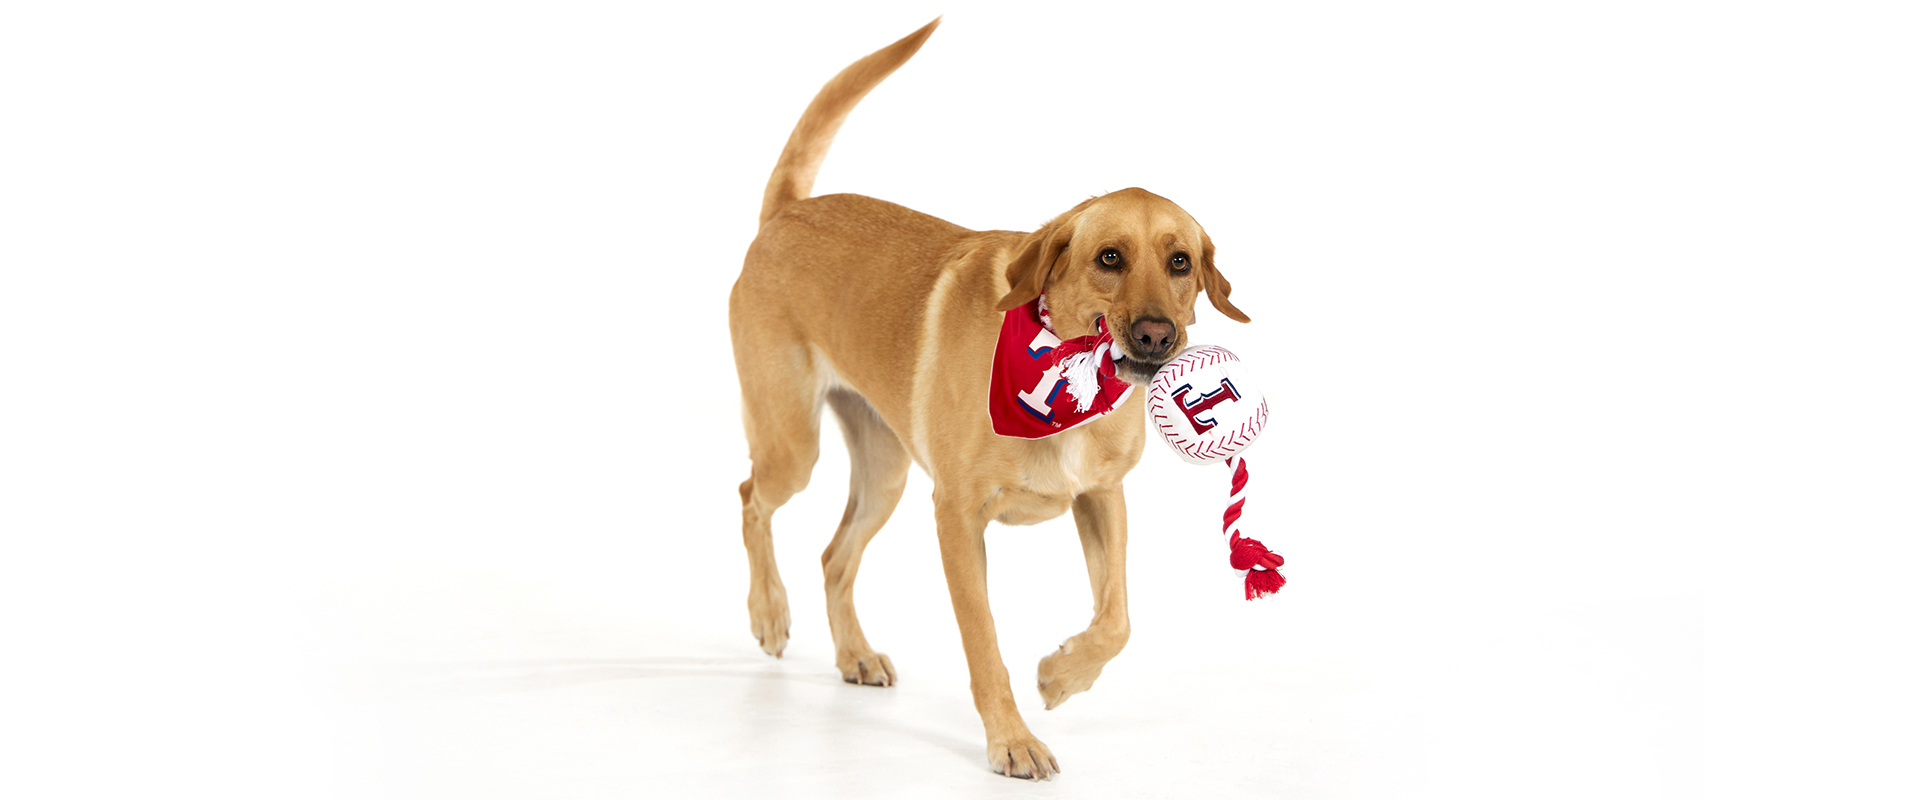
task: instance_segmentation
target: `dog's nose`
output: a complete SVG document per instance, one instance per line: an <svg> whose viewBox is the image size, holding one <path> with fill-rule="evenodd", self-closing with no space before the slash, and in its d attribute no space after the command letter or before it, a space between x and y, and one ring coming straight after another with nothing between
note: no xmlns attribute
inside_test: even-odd
<svg viewBox="0 0 1920 800"><path fill-rule="evenodd" d="M1132 341L1137 345L1143 356L1156 359L1166 356L1170 353L1175 335L1174 327L1170 322L1151 320L1138 320L1131 327Z"/></svg>

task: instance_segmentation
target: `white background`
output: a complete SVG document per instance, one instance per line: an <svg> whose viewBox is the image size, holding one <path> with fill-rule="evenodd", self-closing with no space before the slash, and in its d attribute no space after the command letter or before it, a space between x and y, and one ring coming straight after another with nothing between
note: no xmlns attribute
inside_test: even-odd
<svg viewBox="0 0 1920 800"><path fill-rule="evenodd" d="M789 4L766 8L617 3L10 4L0 18L0 782L11 796L375 797L964 796L1612 797L1905 794L1915 744L1910 572L1917 507L1918 28L1900 4L1506 3L1176 4ZM1070 521L990 532L993 603L1019 702L1066 772L1038 787L987 774L920 476L868 555L858 592L867 633L902 672L890 691L838 683L814 565L843 505L844 458L831 425L813 486L775 521L796 637L785 660L762 657L747 630L736 487L747 471L724 309L773 159L811 94L837 69L944 12L944 27L848 121L816 189L872 194L971 227L1029 230L1089 195L1139 185L1180 203L1210 231L1247 327L1203 309L1193 339L1229 346L1256 370L1276 413L1255 450L1251 530L1288 557L1291 584L1273 601L1242 603L1215 531L1226 476L1153 449L1131 479L1133 640L1092 691L1045 713L1031 684L1035 661L1085 625L1090 600Z"/></svg>

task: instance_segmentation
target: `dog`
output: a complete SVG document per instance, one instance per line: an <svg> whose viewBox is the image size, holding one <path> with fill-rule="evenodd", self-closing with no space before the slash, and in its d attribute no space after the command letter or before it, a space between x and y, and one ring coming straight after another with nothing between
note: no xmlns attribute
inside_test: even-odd
<svg viewBox="0 0 1920 800"><path fill-rule="evenodd" d="M781 656L789 636L789 607L773 554L770 521L775 511L806 486L818 454L821 406L837 414L849 450L852 486L843 519L821 558L837 667L847 683L887 687L897 679L892 662L868 644L851 595L863 550L895 509L913 463L931 477L940 551L993 771L1012 777L1046 780L1060 768L1048 747L1032 734L1016 707L988 604L984 536L989 521L1024 526L1071 512L1083 547L1096 606L1090 625L1039 663L1038 688L1049 710L1090 686L1129 639L1125 567L1127 528L1122 480L1142 455L1146 431L1142 391L1093 422L1037 440L997 435L989 420L986 393L1003 313L1043 297L1061 339L1093 334L1103 318L1121 350L1119 376L1138 386L1185 347L1199 293L1231 320L1250 321L1229 299L1231 285L1214 265L1215 247L1202 227L1178 205L1138 188L1085 200L1033 232L975 231L881 200L849 194L808 197L818 170L842 122L865 95L915 54L939 24L939 19L849 66L823 87L793 129L765 190L758 231L730 297L730 326L752 472L739 488L750 573L748 604L752 632L766 653Z"/></svg>

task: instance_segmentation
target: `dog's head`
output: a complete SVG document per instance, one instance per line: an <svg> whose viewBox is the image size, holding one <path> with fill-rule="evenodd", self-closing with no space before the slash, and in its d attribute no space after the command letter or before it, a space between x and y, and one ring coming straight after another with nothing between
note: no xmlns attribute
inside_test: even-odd
<svg viewBox="0 0 1920 800"><path fill-rule="evenodd" d="M1214 265L1214 245L1197 222L1173 202L1135 187L1088 200L1029 235L1007 269L1009 291L995 306L1001 312L1029 303L1044 293L1055 332L1064 339L1096 333L1096 321L1103 317L1126 358L1119 365L1120 376L1138 385L1148 383L1158 369L1187 345L1186 326L1194 323L1197 295L1204 290L1214 307L1229 318L1246 323L1250 319L1228 301L1231 286Z"/></svg>

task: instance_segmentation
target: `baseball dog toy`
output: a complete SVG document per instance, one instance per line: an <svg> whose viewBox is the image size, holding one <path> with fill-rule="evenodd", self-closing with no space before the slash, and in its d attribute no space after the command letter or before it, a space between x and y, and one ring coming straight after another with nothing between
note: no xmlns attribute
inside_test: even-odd
<svg viewBox="0 0 1920 800"><path fill-rule="evenodd" d="M1243 577L1248 601L1277 592L1287 581L1279 571L1285 559L1241 532L1238 523L1245 506L1248 471L1242 451L1257 438L1269 415L1266 402L1233 353L1216 346L1197 346L1188 349L1159 369L1149 386L1148 415L1164 441L1183 459L1195 464L1225 463L1231 471L1231 488L1223 520L1223 533L1230 551L1230 563ZM1006 312L994 358L989 409L996 433L1035 440L1090 422L1123 403L1131 395L1132 385L1117 377L1116 360L1124 358L1102 318L1095 334L1062 341L1053 333L1044 298Z"/></svg>
<svg viewBox="0 0 1920 800"><path fill-rule="evenodd" d="M1247 600L1272 594L1285 585L1286 579L1279 571L1285 560L1256 540L1242 534L1238 526L1246 500L1248 469L1242 451L1259 436L1269 413L1263 396L1245 373L1242 363L1228 350L1215 346L1192 346L1157 371L1149 387L1148 415L1164 441L1187 462L1201 464L1225 462L1231 472L1231 490L1222 525L1233 568L1244 576Z"/></svg>

